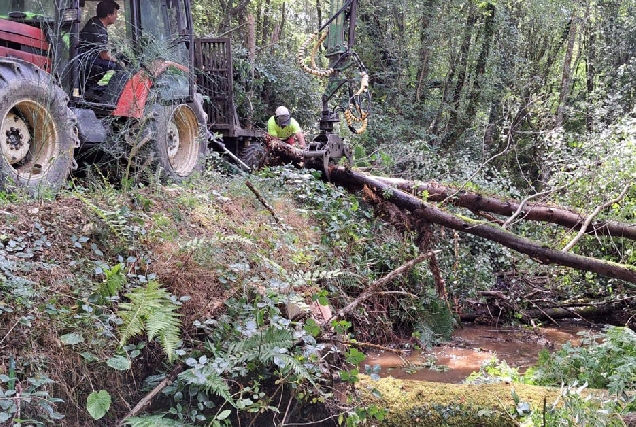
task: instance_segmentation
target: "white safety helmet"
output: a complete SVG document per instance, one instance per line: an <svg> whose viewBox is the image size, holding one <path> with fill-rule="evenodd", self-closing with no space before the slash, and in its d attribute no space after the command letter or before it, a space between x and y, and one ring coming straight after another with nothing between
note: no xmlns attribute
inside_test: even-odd
<svg viewBox="0 0 636 427"><path fill-rule="evenodd" d="M282 127L290 125L291 117L289 110L284 106L280 106L276 109L275 114L275 119L277 124Z"/></svg>

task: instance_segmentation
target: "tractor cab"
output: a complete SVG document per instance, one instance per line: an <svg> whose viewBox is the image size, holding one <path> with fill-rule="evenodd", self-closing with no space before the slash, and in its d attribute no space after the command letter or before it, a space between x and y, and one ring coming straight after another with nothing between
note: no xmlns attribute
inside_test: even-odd
<svg viewBox="0 0 636 427"><path fill-rule="evenodd" d="M192 96L190 72L192 60L189 50L192 39L192 30L188 0L117 0L119 7L117 21L108 27L108 49L121 65L118 70L106 73L92 88L87 85L92 64L87 64L87 57L81 49L81 30L92 17L96 16L97 0L80 0L78 4L78 18L72 32L76 41L72 46L70 52L73 88L72 93L75 98L99 104L117 105L123 94L129 97L133 94L125 94L125 90L133 90L128 83L139 73L153 74L153 83L155 90L173 93L161 95L162 99L188 98ZM181 70L182 78L170 78L171 72L163 73L162 64L173 64L171 71ZM163 76L159 76L158 69L162 70Z"/></svg>
<svg viewBox="0 0 636 427"><path fill-rule="evenodd" d="M80 34L87 22L96 15L98 0L0 0L0 56L15 57L34 64L52 74L74 101L116 106L128 80L141 70L152 72L157 69L159 62L176 64L188 74L188 78L172 79L167 77L163 83L158 81L174 93L168 97L192 97L189 83L193 58L189 49L193 41L189 0L118 0L118 20L108 27L108 49L124 67L114 73L107 73L90 88L86 84L93 65L89 63L89 56L82 52Z"/></svg>

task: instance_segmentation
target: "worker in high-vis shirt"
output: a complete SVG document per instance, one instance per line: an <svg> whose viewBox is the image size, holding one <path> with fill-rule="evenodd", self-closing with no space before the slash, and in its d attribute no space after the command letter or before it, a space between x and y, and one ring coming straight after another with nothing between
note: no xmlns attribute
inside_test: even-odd
<svg viewBox="0 0 636 427"><path fill-rule="evenodd" d="M291 117L289 110L284 106L279 106L276 110L274 116L270 117L267 124L267 130L269 135L279 139L291 145L297 145L300 149L305 149L306 145L303 133L297 121Z"/></svg>

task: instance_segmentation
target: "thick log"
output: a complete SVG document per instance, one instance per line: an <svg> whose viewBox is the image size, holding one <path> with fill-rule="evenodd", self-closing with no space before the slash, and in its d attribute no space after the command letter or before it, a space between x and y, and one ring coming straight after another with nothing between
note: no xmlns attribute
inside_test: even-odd
<svg viewBox="0 0 636 427"><path fill-rule="evenodd" d="M579 303L575 304L542 307L524 310L519 308L513 300L515 296L503 292L495 291L486 291L478 293L479 295L499 299L499 303L510 310L520 314L520 321L525 324L531 324L535 321L547 321L556 323L556 320L577 318L592 322L595 320L602 320L610 324L623 324L625 319L621 319L620 314L625 312L627 308L633 308L635 299L631 297L615 300L600 302ZM480 319L497 316L497 309L491 306L477 312L467 312L461 314L460 319L463 322L472 322Z"/></svg>
<svg viewBox="0 0 636 427"><path fill-rule="evenodd" d="M394 204L401 209L409 211L420 219L490 240L529 256L536 261L545 264L556 264L584 271L588 271L609 277L616 278L632 283L636 283L636 268L632 266L609 262L552 249L547 246L519 236L493 224L473 220L457 216L443 210L412 195L406 193L378 179L340 167L331 167L330 172L331 180L347 187L352 185L358 188L366 186L381 198Z"/></svg>

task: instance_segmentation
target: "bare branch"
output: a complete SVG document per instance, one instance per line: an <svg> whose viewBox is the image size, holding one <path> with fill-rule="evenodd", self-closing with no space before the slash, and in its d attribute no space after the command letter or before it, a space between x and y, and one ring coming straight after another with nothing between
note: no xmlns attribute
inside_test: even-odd
<svg viewBox="0 0 636 427"><path fill-rule="evenodd" d="M358 304L374 295L378 289L397 277L413 268L417 264L429 258L435 254L442 251L436 250L434 251L429 251L421 254L414 259L405 263L381 278L370 284L366 290L359 295L356 299L340 310L330 319L330 321L336 318L341 318L345 315L353 310Z"/></svg>
<svg viewBox="0 0 636 427"><path fill-rule="evenodd" d="M585 220L575 238L562 249L563 252L569 252L574 246L581 238L585 234L587 229L590 225L593 219L603 210L611 206L616 203L620 202L626 195L628 191L631 187L634 184L630 182L624 187L619 196L597 207Z"/></svg>

